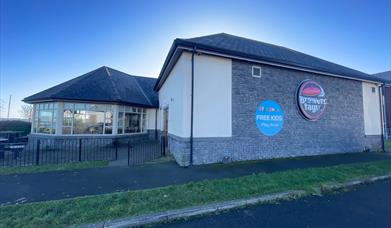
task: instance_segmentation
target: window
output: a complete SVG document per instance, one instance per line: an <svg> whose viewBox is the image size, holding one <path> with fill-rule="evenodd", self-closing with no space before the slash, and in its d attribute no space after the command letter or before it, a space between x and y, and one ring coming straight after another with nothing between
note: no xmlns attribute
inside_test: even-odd
<svg viewBox="0 0 391 228"><path fill-rule="evenodd" d="M376 88L374 87L372 87L372 93L376 93Z"/></svg>
<svg viewBox="0 0 391 228"><path fill-rule="evenodd" d="M112 109L111 105L90 104L76 103L64 103L63 122L63 134L112 134Z"/></svg>
<svg viewBox="0 0 391 228"><path fill-rule="evenodd" d="M262 75L262 68L260 67L253 66L252 69L252 76L255 77L256 77L260 78Z"/></svg>
<svg viewBox="0 0 391 228"><path fill-rule="evenodd" d="M62 135L100 135L125 134L142 133L146 131L146 109L128 106L118 106L118 122L114 124L114 106L106 104L71 103L63 103L62 118L63 116L61 123L57 124L62 128ZM56 134L56 127L58 108L58 103L43 103L34 105L34 112L32 130L33 133ZM115 124L118 124L117 132L113 132L113 128Z"/></svg>
<svg viewBox="0 0 391 228"><path fill-rule="evenodd" d="M55 134L57 111L58 107L56 103L42 103L40 104L35 104L34 123L33 128L33 132L35 133L50 134Z"/></svg>
<svg viewBox="0 0 391 228"><path fill-rule="evenodd" d="M124 112L119 112L118 115L118 132L116 133L120 134L123 134L124 124Z"/></svg>
<svg viewBox="0 0 391 228"><path fill-rule="evenodd" d="M120 106L118 116L118 134L122 134L139 133L145 132L146 118L146 113L145 109L126 106Z"/></svg>
<svg viewBox="0 0 391 228"><path fill-rule="evenodd" d="M72 134L73 120L73 113L74 105L72 104L66 103L64 104L63 117L63 126L62 133L65 134Z"/></svg>

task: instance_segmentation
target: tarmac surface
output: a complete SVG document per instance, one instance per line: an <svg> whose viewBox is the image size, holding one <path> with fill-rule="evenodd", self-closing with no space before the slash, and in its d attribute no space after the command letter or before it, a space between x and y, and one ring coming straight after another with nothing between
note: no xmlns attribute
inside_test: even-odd
<svg viewBox="0 0 391 228"><path fill-rule="evenodd" d="M287 201L276 204L255 206L241 209L237 209L216 215L211 215L168 224L161 224L160 227L246 227L353 227L357 228L362 227L391 227L391 180L385 180L366 185L360 186L351 191L322 196L313 196L291 201Z"/></svg>
<svg viewBox="0 0 391 228"><path fill-rule="evenodd" d="M391 155L383 153L356 153L354 154L347 154L316 156L284 159L277 159L252 162L195 166L186 168L180 167L174 162L170 162L135 166L120 166L68 171L60 171L41 173L24 174L4 175L0 175L0 190L1 188L0 201L1 205L71 198L80 196L95 195L131 190L145 189L205 180L238 177L263 172L272 172L304 168L329 166L333 165L384 160L391 160Z"/></svg>

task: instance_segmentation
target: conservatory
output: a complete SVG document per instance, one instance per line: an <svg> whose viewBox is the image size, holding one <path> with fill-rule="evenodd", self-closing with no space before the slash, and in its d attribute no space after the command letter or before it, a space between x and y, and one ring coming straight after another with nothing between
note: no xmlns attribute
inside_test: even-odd
<svg viewBox="0 0 391 228"><path fill-rule="evenodd" d="M58 85L33 95L24 99L24 101L33 105L32 136L37 136L41 137L50 136L119 136L142 134L152 130L157 131L157 114L158 102L157 93L152 89L157 79L129 75L119 71L106 67L102 67L93 71Z"/></svg>
<svg viewBox="0 0 391 228"><path fill-rule="evenodd" d="M115 135L141 133L146 132L146 109L136 107L119 105L103 104L79 103L57 102L48 102L46 103L42 103L34 104L34 110L32 128L32 133L44 134L61 135Z"/></svg>

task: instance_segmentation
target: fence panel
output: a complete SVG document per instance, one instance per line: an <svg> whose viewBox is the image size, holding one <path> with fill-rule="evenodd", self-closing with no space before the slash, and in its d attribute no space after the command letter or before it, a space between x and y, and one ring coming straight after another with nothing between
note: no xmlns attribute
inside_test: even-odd
<svg viewBox="0 0 391 228"><path fill-rule="evenodd" d="M0 167L10 167L53 164L62 164L89 161L94 161L103 160L108 161L121 160L129 165L135 165L145 163L166 155L167 139L163 135L159 140L136 142L129 140L118 141L117 139L107 138L51 138L35 139L22 143L0 143Z"/></svg>
<svg viewBox="0 0 391 228"><path fill-rule="evenodd" d="M129 140L128 144L127 153L128 161L128 165L135 165L142 164L146 162L152 161L161 157L165 156L165 148L166 150L165 144L166 140L162 137L161 140L148 141L131 144Z"/></svg>
<svg viewBox="0 0 391 228"><path fill-rule="evenodd" d="M0 143L0 167L7 167L54 164L61 164L77 162L102 160L111 161L116 159L117 145L115 139L97 138L88 138L84 139L76 138L52 139L43 139L29 140L28 142L20 143Z"/></svg>

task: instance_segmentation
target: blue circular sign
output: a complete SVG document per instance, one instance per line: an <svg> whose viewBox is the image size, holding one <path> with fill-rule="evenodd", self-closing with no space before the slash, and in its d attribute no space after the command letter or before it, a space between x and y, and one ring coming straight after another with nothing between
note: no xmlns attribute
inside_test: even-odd
<svg viewBox="0 0 391 228"><path fill-rule="evenodd" d="M283 125L283 113L282 109L279 104L274 101L270 100L266 100L266 101L261 102L257 107L255 115L255 119L257 127L261 133L267 136L271 136L275 135L282 129Z"/></svg>

